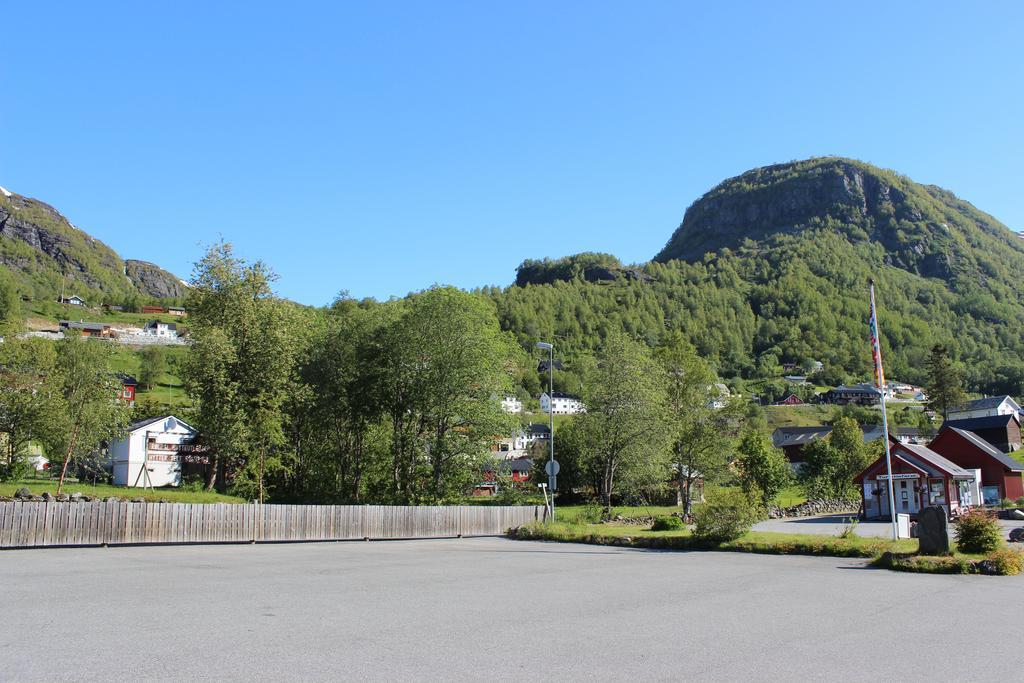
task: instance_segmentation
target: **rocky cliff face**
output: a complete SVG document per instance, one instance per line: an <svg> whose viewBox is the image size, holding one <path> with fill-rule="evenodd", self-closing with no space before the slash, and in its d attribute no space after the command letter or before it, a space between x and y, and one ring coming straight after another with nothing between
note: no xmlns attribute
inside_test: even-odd
<svg viewBox="0 0 1024 683"><path fill-rule="evenodd" d="M952 280L965 273L976 274L978 270L969 250L984 238L1010 243L1012 234L1005 226L944 190L920 185L902 176L854 160L838 158L822 158L754 169L720 184L687 209L684 220L655 260L663 262L675 259L693 261L701 259L706 253L768 243L778 236L816 230L838 231L853 243L874 243L883 248L885 262L923 276Z"/></svg>
<svg viewBox="0 0 1024 683"><path fill-rule="evenodd" d="M0 266L13 272L27 295L43 298L55 297L61 290L82 296L89 302L114 301L137 295L144 297L172 298L184 295L184 287L176 277L154 265L139 261L124 261L113 249L74 226L55 208L41 201L16 194L0 188Z"/></svg>
<svg viewBox="0 0 1024 683"><path fill-rule="evenodd" d="M130 259L125 261L125 274L140 292L145 296L160 298L179 298L185 296L186 288L180 280L170 273L152 263Z"/></svg>

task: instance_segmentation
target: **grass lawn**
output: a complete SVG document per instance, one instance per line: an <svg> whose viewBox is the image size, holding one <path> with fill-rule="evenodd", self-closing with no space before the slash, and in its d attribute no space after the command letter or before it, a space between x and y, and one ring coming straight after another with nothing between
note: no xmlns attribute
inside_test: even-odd
<svg viewBox="0 0 1024 683"><path fill-rule="evenodd" d="M560 522L547 524L535 523L510 532L510 536L522 540L539 540L679 551L704 551L709 550L771 554L792 554L872 559L873 566L905 572L959 574L986 573L980 560L996 565L995 574L1010 575L1019 573L1024 565L1024 555L1014 550L1003 549L985 556L955 552L948 556L934 557L917 555L919 543L914 539L896 541L852 535L848 537L751 531L733 541L718 543L699 538L688 529L655 532L646 528L619 524L571 524Z"/></svg>
<svg viewBox="0 0 1024 683"><path fill-rule="evenodd" d="M834 410L834 406L821 404L807 404L795 406L764 406L764 412L770 429L787 426L811 426L820 425L832 418Z"/></svg>
<svg viewBox="0 0 1024 683"><path fill-rule="evenodd" d="M166 500L177 503L245 503L246 501L238 497L203 491L199 492L168 488L159 488L154 491L140 488L132 488L107 485L93 485L80 483L73 479L65 480L63 492L70 494L76 492L89 496L103 498L113 496L125 498L135 498L140 497L150 501ZM28 477L16 482L0 483L0 496L11 497L18 488L24 487L29 489L33 494L40 495L45 492L56 493L57 479Z"/></svg>

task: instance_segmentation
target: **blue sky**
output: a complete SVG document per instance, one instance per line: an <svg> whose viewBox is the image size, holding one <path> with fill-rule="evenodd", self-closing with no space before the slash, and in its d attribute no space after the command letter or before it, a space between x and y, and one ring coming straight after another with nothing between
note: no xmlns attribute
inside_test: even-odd
<svg viewBox="0 0 1024 683"><path fill-rule="evenodd" d="M442 282L468 288L511 282L522 259L589 251L610 251L628 263L648 260L665 244L689 204L720 181L755 166L825 154L856 157L952 190L1015 229L1024 229L1024 57L1019 49L1024 3L968 3L422 2L228 3L11 3L3 12L5 55L0 68L5 104L0 109L0 186L50 202L82 228L128 257L151 260L186 278L205 245L223 236L247 259L264 259L279 273L278 292L307 304L327 304L339 290L386 299Z"/></svg>

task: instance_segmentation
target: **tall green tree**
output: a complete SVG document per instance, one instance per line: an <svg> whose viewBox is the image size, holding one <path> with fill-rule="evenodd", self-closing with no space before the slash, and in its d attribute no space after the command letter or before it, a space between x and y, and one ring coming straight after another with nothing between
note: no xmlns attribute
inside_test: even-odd
<svg viewBox="0 0 1024 683"><path fill-rule="evenodd" d="M213 449L215 465L207 484L210 489L219 481L222 489L230 475L234 489L244 495L253 495L263 502L267 496L267 477L287 470L290 462L283 428L284 416L283 407L295 377L297 350L296 334L302 327L294 306L275 297L272 288L275 274L262 262L246 263L234 255L232 245L222 242L211 247L195 267L187 302L193 346L183 368L186 390L194 402L197 425L205 442Z"/></svg>
<svg viewBox="0 0 1024 683"><path fill-rule="evenodd" d="M139 381L148 390L152 390L167 371L168 367L166 348L158 345L150 345L143 350L141 356L141 367Z"/></svg>
<svg viewBox="0 0 1024 683"><path fill-rule="evenodd" d="M116 399L122 387L111 368L112 350L108 344L84 339L76 335L69 335L57 343L56 370L54 380L57 384L52 395L56 406L42 438L49 460L61 463L57 492L61 492L71 463L80 469L99 470L101 443L121 436L130 416L130 411L125 403Z"/></svg>
<svg viewBox="0 0 1024 683"><path fill-rule="evenodd" d="M770 506L792 479L792 470L782 451L774 447L769 436L764 431L749 429L743 435L737 448L739 469L743 490L749 495L759 495L762 503L765 507Z"/></svg>
<svg viewBox="0 0 1024 683"><path fill-rule="evenodd" d="M722 396L714 372L698 354L696 350L679 332L669 335L655 353L666 381L667 395L667 420L670 432L673 475L677 486L677 503L683 506L687 515L691 512L696 486L701 480L712 483L726 477L736 435L742 422L743 410L739 401L734 401Z"/></svg>
<svg viewBox="0 0 1024 683"><path fill-rule="evenodd" d="M607 515L611 515L612 501L624 481L636 486L646 482L664 481L667 465L666 383L664 373L654 360L648 347L620 333L612 332L601 348L585 394L586 412L576 418L588 452L589 468L597 474L600 494Z"/></svg>
<svg viewBox="0 0 1024 683"><path fill-rule="evenodd" d="M961 404L965 398L963 387L963 381L959 370L950 358L947 348L942 344L935 344L932 348L927 361L929 405L934 410L942 414L945 420L949 410Z"/></svg>
<svg viewBox="0 0 1024 683"><path fill-rule="evenodd" d="M378 359L384 408L392 423L392 492L402 503L422 499L439 501L461 492L478 477L494 436L509 432L513 421L501 411L496 398L510 390L514 369L512 340L501 332L492 304L483 299L450 287L434 287L410 298L402 314L385 329ZM422 477L424 485L416 487Z"/></svg>
<svg viewBox="0 0 1024 683"><path fill-rule="evenodd" d="M826 438L813 442L804 448L805 461L799 473L799 479L808 498L856 498L856 489L853 484L853 478L863 470L877 455L877 447L870 447L864 443L864 434L856 421L848 417L842 417L835 421L831 434Z"/></svg>
<svg viewBox="0 0 1024 683"><path fill-rule="evenodd" d="M17 477L25 468L25 456L29 442L42 438L51 432L61 406L58 401L57 362L56 346L48 340L30 338L22 339L14 337L0 344L0 432L3 436L4 456L0 461L0 479Z"/></svg>

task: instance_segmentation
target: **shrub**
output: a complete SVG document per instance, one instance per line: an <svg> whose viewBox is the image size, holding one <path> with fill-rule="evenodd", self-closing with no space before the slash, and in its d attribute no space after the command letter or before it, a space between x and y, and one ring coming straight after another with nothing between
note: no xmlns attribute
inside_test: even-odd
<svg viewBox="0 0 1024 683"><path fill-rule="evenodd" d="M653 523L651 529L653 531L671 531L684 529L686 526L682 518L675 516L665 516L656 518Z"/></svg>
<svg viewBox="0 0 1024 683"><path fill-rule="evenodd" d="M1006 509L1013 508L1015 505L1013 501L1009 499L1002 499L999 504L1000 509Z"/></svg>
<svg viewBox="0 0 1024 683"><path fill-rule="evenodd" d="M973 509L957 519L955 523L955 535L958 551L966 553L987 553L997 550L1002 544L1002 529L996 520L984 510L978 509Z"/></svg>
<svg viewBox="0 0 1024 683"><path fill-rule="evenodd" d="M702 540L714 543L721 543L736 540L747 532L763 516L763 508L746 494L738 490L719 490L708 494L706 502L698 507L694 513L695 535Z"/></svg>
<svg viewBox="0 0 1024 683"><path fill-rule="evenodd" d="M1021 573L1024 568L1024 555L1020 552L1008 549L1002 549L991 552L985 559L992 565L996 574L1001 575L1016 575Z"/></svg>
<svg viewBox="0 0 1024 683"><path fill-rule="evenodd" d="M1019 507L1024 507L1024 497L1019 497L1021 498L1016 499L1016 505Z"/></svg>

